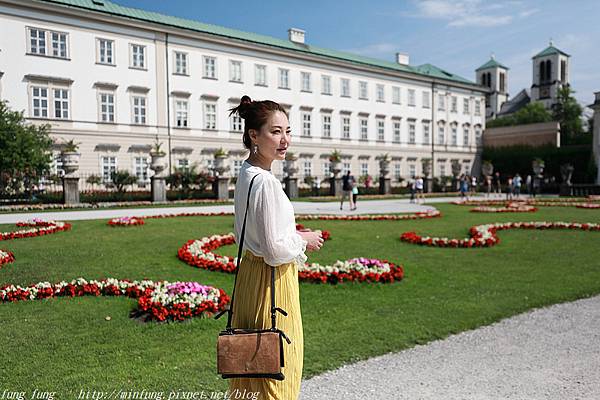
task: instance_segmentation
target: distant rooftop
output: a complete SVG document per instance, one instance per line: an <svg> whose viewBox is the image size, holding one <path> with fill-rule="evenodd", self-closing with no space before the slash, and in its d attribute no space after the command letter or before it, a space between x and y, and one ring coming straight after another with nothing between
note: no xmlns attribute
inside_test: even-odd
<svg viewBox="0 0 600 400"><path fill-rule="evenodd" d="M431 64L425 64L418 66L404 65L392 62L335 50L328 49L290 41L264 35L208 24L193 20L181 18L130 7L125 7L107 0L33 0L42 3L53 3L61 6L88 10L134 20L154 23L199 32L207 33L219 36L305 53L345 61L350 63L378 67L386 69L457 82L463 84L478 86L475 82L448 72Z"/></svg>
<svg viewBox="0 0 600 400"><path fill-rule="evenodd" d="M488 61L484 64L475 70L477 71L485 69L499 67L508 70L509 68L496 61L494 57L492 56L489 61Z"/></svg>
<svg viewBox="0 0 600 400"><path fill-rule="evenodd" d="M550 45L545 49L534 56L531 58L536 58L544 56L546 56L554 54L561 54L565 56L570 57L570 55L553 46L552 42L550 42Z"/></svg>

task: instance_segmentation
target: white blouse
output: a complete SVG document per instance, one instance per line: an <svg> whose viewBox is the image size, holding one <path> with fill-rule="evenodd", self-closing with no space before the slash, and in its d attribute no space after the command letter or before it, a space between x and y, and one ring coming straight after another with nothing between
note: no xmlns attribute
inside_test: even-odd
<svg viewBox="0 0 600 400"><path fill-rule="evenodd" d="M285 193L279 180L268 170L252 165L246 159L241 165L234 192L234 212L235 216L234 229L235 243L239 243L246 208L249 184L253 176L259 174L254 180L251 193L244 237L243 250L248 249L257 256L261 256L268 265L275 266L295 261L299 265L303 266L307 259L305 254L307 242L297 233L293 206Z"/></svg>

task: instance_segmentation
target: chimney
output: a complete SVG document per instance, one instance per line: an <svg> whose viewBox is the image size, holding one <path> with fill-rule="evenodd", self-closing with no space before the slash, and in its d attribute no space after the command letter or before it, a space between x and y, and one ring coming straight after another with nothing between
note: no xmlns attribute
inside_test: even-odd
<svg viewBox="0 0 600 400"><path fill-rule="evenodd" d="M301 44L305 44L305 31L300 29L294 28L289 28L288 31L289 40L292 42Z"/></svg>
<svg viewBox="0 0 600 400"><path fill-rule="evenodd" d="M405 53L396 53L396 60L398 64L408 66L409 64L409 55Z"/></svg>

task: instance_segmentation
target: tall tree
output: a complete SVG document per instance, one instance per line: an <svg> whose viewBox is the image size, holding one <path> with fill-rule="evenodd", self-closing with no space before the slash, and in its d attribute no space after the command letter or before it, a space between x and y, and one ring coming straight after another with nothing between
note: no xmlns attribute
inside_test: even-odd
<svg viewBox="0 0 600 400"><path fill-rule="evenodd" d="M30 193L33 187L45 173L49 171L52 158L51 150L52 140L49 135L51 126L47 124L38 126L26 123L23 112L12 111L5 101L0 101L0 195L4 196L23 192Z"/></svg>
<svg viewBox="0 0 600 400"><path fill-rule="evenodd" d="M583 126L581 118L582 114L582 108L574 97L572 96L575 92L568 86L564 86L559 89L557 96L557 102L553 106L553 116L554 120L559 121L561 129L561 142L566 144L570 142L575 138L583 134Z"/></svg>

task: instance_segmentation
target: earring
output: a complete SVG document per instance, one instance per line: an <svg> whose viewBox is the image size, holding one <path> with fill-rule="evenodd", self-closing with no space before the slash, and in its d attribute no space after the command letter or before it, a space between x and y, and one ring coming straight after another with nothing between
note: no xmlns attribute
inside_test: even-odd
<svg viewBox="0 0 600 400"><path fill-rule="evenodd" d="M258 147L255 143L253 150L253 151L256 156L258 149Z"/></svg>

